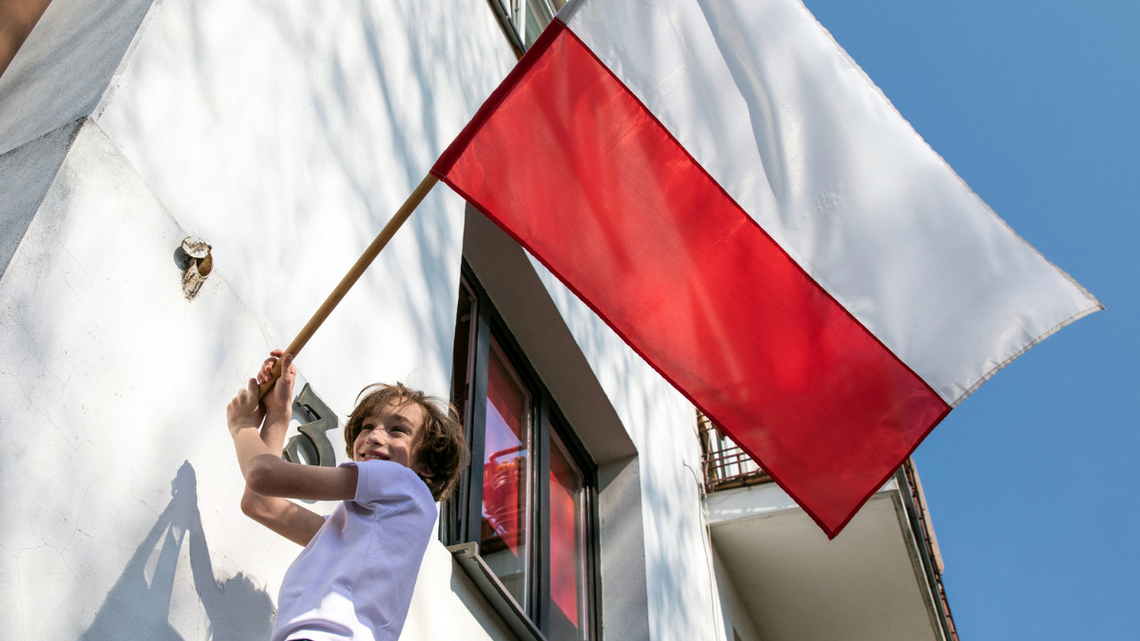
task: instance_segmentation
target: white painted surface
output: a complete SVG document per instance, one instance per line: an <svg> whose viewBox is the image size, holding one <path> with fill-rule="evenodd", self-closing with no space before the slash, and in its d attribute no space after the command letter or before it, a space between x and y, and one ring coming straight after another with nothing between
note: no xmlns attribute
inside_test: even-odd
<svg viewBox="0 0 1140 641"><path fill-rule="evenodd" d="M704 501L708 512L708 519L711 526L723 522L769 514L789 510L802 510L788 494L774 483L769 482L737 488L722 490L707 495ZM892 476L878 492L895 491L898 487L896 479Z"/></svg>
<svg viewBox="0 0 1140 641"><path fill-rule="evenodd" d="M839 639L855 641L934 641L938 639L930 604L923 595L928 591L907 540L913 535L899 512L901 498L897 489L885 489L872 497L839 536L830 541L801 509L779 510L712 523L712 538L723 560L722 571L732 580L763 641L821 641Z"/></svg>
<svg viewBox="0 0 1140 641"><path fill-rule="evenodd" d="M45 639L266 638L280 579L299 549L241 515L238 506L243 485L224 424L224 404L268 348L265 333L217 270L192 302L183 299L172 251L187 233L146 187L98 126L89 121L79 134L0 285L0 347L6 356L0 375L0 500L8 517L0 523L0 599L17 607L0 609L0 623L18 639ZM484 609L476 592L448 572L449 555L436 543L430 554L432 598L418 597L414 618L426 636L405 638L506 639L498 621ZM426 612L441 620L428 626Z"/></svg>
<svg viewBox="0 0 1140 641"><path fill-rule="evenodd" d="M713 549L713 558L718 592L724 624L725 640L730 641L763 641L754 622L746 604L742 599L734 581L719 551L714 544Z"/></svg>
<svg viewBox="0 0 1140 641"><path fill-rule="evenodd" d="M66 154L72 138L80 125L77 121L62 126L12 150L0 155L0 277L3 274L25 231L33 218Z"/></svg>
<svg viewBox="0 0 1140 641"><path fill-rule="evenodd" d="M798 0L665 0L651 3L616 0L588 0L569 4L559 13L571 29L659 120L721 187L824 289L952 406L1020 353L1069 322L1101 308L1095 299L1010 230L919 136Z"/></svg>
<svg viewBox="0 0 1140 641"><path fill-rule="evenodd" d="M277 346L288 343L424 175L435 158L515 62L484 2L426 3L401 0L266 3L255 0L165 0L155 6L146 29L94 116L152 189L190 231L213 244L216 264ZM365 383L397 379L439 394L448 392L464 201L442 187L431 194L301 354L298 363L331 407L348 407Z"/></svg>
<svg viewBox="0 0 1140 641"><path fill-rule="evenodd" d="M470 580L445 547L437 540L433 540L429 545L423 561L409 613L400 639L410 641L428 641L452 639L489 640L507 640L515 638L490 605L483 599L474 583Z"/></svg>
<svg viewBox="0 0 1140 641"><path fill-rule="evenodd" d="M79 114L95 113L73 145L62 131L1 157L3 212L32 219L17 235L5 224L5 238L19 242L0 283L0 496L7 518L0 520L0 603L0 625L16 639L266 639L280 578L299 549L242 516L237 506L243 486L224 425L224 405L272 345L287 343L401 201L418 164L427 165L514 61L485 5L474 0L445 8L407 3L206 3L172 0L158 4L137 41L137 2L93 9L74 0L56 0L24 50L0 86L0 141L8 144ZM374 380L402 380L440 394L448 391L463 202L440 189L297 361L303 376L343 419L360 387ZM405 638L511 639L440 544L432 544L424 568ZM173 251L187 234L204 235L214 246L215 270L193 302L183 299ZM344 112L321 112L335 102Z"/></svg>
<svg viewBox="0 0 1140 641"><path fill-rule="evenodd" d="M0 79L0 154L5 152L91 113L106 90L154 0L52 0Z"/></svg>
<svg viewBox="0 0 1140 641"><path fill-rule="evenodd" d="M172 251L186 234L160 202L149 192L99 129L89 123L82 129L0 284L0 350L5 354L0 382L0 500L8 517L0 521L3 565L0 600L16 605L0 610L0 624L18 639L100 638L98 632L113 624L122 639L162 638L158 631L172 627L185 636L205 636L207 629L254 634L267 624L272 605L265 583L280 580L274 561L295 552L246 519L233 518L242 487L220 403L267 345L259 327L217 273L191 304L182 297ZM214 582L226 585L225 600Z"/></svg>

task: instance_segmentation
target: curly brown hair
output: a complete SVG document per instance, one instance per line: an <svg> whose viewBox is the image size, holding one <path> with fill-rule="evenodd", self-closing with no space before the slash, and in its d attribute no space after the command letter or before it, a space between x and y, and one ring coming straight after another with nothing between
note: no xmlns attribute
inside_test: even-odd
<svg viewBox="0 0 1140 641"><path fill-rule="evenodd" d="M423 410L423 425L418 433L413 452L414 468L431 476L421 476L431 492L434 499L438 501L446 500L458 483L461 473L468 466L470 457L462 427L459 422L454 407L437 398L398 383L394 385L378 383L367 386L358 395L355 408L349 416L344 431L347 452L350 459L354 456L354 442L363 429L364 422L380 408L391 403L398 406L413 402Z"/></svg>

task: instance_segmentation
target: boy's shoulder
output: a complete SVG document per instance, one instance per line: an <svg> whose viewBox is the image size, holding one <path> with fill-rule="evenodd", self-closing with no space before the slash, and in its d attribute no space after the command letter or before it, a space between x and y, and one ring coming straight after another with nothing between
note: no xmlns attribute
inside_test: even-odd
<svg viewBox="0 0 1140 641"><path fill-rule="evenodd" d="M359 503L401 503L410 502L425 506L430 505L434 507L434 499L425 481L413 470L399 463L385 460L348 461L341 466L355 466L358 474L356 495L352 501Z"/></svg>

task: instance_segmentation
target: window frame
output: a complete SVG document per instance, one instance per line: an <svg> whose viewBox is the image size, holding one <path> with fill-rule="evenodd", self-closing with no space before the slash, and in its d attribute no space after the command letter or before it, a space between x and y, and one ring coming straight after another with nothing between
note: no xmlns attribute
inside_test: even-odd
<svg viewBox="0 0 1140 641"><path fill-rule="evenodd" d="M459 363L453 363L452 401L464 401L459 410L472 456L451 499L441 506L439 537L446 546L481 542L483 475L482 459L486 443L483 422L487 413L488 371L492 335L502 352L532 396L532 462L528 467L531 513L525 516L531 525L526 533L529 550L527 572L526 603L517 603L521 610L544 635L549 633L551 611L554 606L550 583L550 475L551 431L556 434L570 458L582 474L582 500L585 577L581 596L587 609L587 639L600 640L600 530L598 504L598 468L525 355L465 259L461 268L460 296L469 296L472 303L467 340L466 366L461 373ZM464 376L462 399L455 397L459 387L458 375ZM457 308L457 333L462 319Z"/></svg>
<svg viewBox="0 0 1140 641"><path fill-rule="evenodd" d="M567 0L487 0L495 14L505 35L517 55L520 59L530 46L527 42L533 43L537 38L539 34L529 34L526 29L527 19L531 14L532 10L528 3L533 2L541 3L544 13L549 13L549 18L543 14L542 19L546 21L541 26L539 33L550 23Z"/></svg>

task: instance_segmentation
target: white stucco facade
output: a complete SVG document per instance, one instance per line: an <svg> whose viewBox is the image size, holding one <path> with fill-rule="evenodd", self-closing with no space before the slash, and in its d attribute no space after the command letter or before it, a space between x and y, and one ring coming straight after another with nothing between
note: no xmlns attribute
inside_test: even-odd
<svg viewBox="0 0 1140 641"><path fill-rule="evenodd" d="M14 639L265 639L282 576L299 549L244 517L238 507L243 484L224 423L224 406L273 346L286 345L516 60L485 0L427 3L411 1L134 0L113 4L91 0L54 0L0 81L0 503L0 603L0 628ZM553 314L533 326L519 313L506 318L563 407L599 465L601 636L606 639L724 639L711 545L702 513L700 452L692 407L535 261L524 261ZM463 200L438 186L312 340L297 361L301 376L342 419L365 383L400 380L445 397L449 388L461 259L474 231ZM403 639L510 639L513 635L438 540L428 548ZM211 243L215 269L193 301L183 297L174 250L191 234ZM544 331L563 341L559 358L543 355Z"/></svg>

